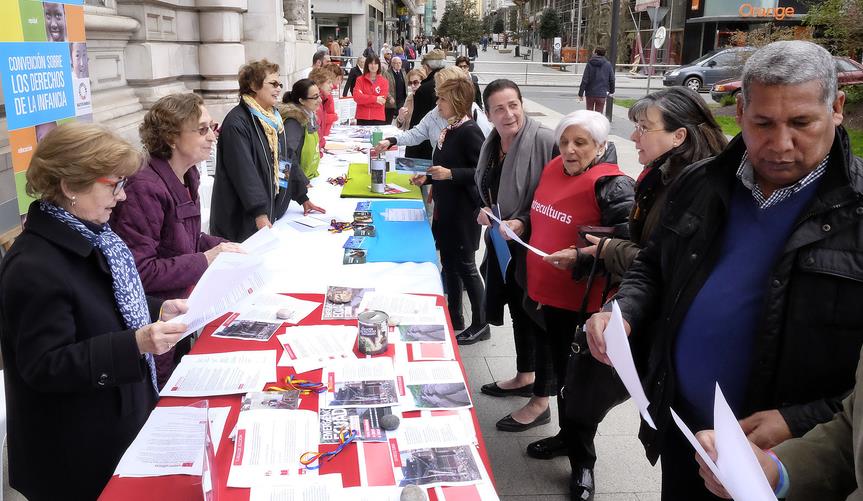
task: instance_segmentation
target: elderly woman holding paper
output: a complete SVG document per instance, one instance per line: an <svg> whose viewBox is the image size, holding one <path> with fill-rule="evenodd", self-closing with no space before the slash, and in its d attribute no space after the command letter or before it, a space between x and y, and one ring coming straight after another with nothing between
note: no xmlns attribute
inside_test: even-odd
<svg viewBox="0 0 863 501"><path fill-rule="evenodd" d="M202 232L198 189L200 177L196 164L208 159L216 137L215 126L199 95L192 93L168 95L158 100L147 113L139 129L141 140L149 155L149 161L125 186L126 200L113 209L110 220L111 226L131 250L146 294L164 298L186 297L218 254L222 252L243 252L239 245ZM164 385L179 360L191 348L190 337L166 353L156 357L159 388Z"/></svg>
<svg viewBox="0 0 863 501"><path fill-rule="evenodd" d="M530 244L534 247L553 254L543 257L532 251L526 256L527 292L531 300L540 305L545 328L544 334L537 337L536 362L536 380L546 384L555 380L554 393L557 397L560 431L556 436L540 440L529 445L528 452L536 457L566 449L567 444L583 443L576 435L583 427L576 424L568 425L561 389L566 378L567 364L576 328L601 307L604 294L608 293L606 276L596 272L592 256L580 252L576 247L588 245L578 236L587 226L618 229L617 234L626 236L628 216L634 201L634 180L623 173L616 164L604 161L610 124L605 116L594 111L578 110L564 117L554 132L561 153L545 166L536 189L530 212ZM592 469L581 463L582 454L574 454L572 460L573 474L571 487L576 497L593 492ZM607 381L598 375L593 383L599 392L614 392L617 380ZM548 409L548 399L534 396L526 407L544 404Z"/></svg>
<svg viewBox="0 0 863 501"><path fill-rule="evenodd" d="M474 178L485 210L495 210L506 226L526 240L530 234L530 206L543 169L555 154L556 148L553 131L525 115L520 90L513 81L498 78L485 88L483 97L486 111L495 128L483 144ZM508 431L517 431L548 422L547 407L541 400L552 394L553 388L534 385L536 337L541 334L541 329L528 314L523 304L525 293L525 249L512 241L502 228L496 234L487 215L481 211L477 222L488 227L485 233L486 254L481 267L486 286L485 306L487 318L491 324L502 325L504 305L508 305L513 327L516 355L516 375L508 379L483 385L481 392L498 397L517 396L526 397L537 396L537 405L517 410L499 423L498 427ZM470 344L489 337L486 332L485 336L461 336L456 339L460 344ZM494 246L502 246L501 251L511 254L511 259L502 265Z"/></svg>
<svg viewBox="0 0 863 501"><path fill-rule="evenodd" d="M123 453L135 437L157 401L153 355L164 353L177 342L187 325L153 321L169 319L186 310L185 301L150 299L145 294L131 251L107 223L112 210L125 199L124 188L129 178L142 167L142 153L102 126L77 122L60 125L39 143L26 174L28 194L38 199L30 205L24 230L0 265L0 327L8 416L8 441L10 484L31 500L96 499L110 478Z"/></svg>

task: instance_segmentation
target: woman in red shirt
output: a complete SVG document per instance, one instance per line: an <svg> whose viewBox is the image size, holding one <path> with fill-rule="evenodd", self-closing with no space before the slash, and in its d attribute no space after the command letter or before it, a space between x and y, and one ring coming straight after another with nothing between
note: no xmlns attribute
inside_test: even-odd
<svg viewBox="0 0 863 501"><path fill-rule="evenodd" d="M357 79L353 91L353 97L357 104L355 119L358 125L386 125L385 114L385 106L389 93L388 81L380 72L381 65L380 60L377 56L371 56L366 58L363 75Z"/></svg>
<svg viewBox="0 0 863 501"><path fill-rule="evenodd" d="M326 67L313 69L308 78L313 81L318 88L321 99L321 106L318 107L315 113L317 118L319 129L319 146L322 151L326 143L326 138L329 134L333 123L337 120L337 115L335 112L334 103L331 94L334 79L332 71Z"/></svg>

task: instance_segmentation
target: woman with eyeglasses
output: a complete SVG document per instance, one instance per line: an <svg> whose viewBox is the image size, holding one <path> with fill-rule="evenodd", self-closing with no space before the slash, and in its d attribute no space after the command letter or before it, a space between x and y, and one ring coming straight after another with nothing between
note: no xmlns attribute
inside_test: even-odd
<svg viewBox="0 0 863 501"><path fill-rule="evenodd" d="M425 78L426 74L423 68L419 67L411 70L407 74L407 96L403 105L399 110L395 125L402 130L408 130L413 109L414 94Z"/></svg>
<svg viewBox="0 0 863 501"><path fill-rule="evenodd" d="M177 343L187 325L164 322L187 310L184 300L163 301L146 295L130 250L107 223L112 212L125 198L126 181L140 169L144 159L139 149L100 125L74 122L60 125L39 142L26 173L26 192L36 199L29 208L23 233L18 237L0 265L0 349L3 353L7 414L10 485L30 500L97 499L112 475L122 455L138 433L158 400L153 355L163 354Z"/></svg>
<svg viewBox="0 0 863 501"><path fill-rule="evenodd" d="M131 250L145 292L149 295L165 298L186 298L207 268L220 252L243 252L239 245L202 232L199 193L200 176L196 164L209 158L216 135L216 125L212 120L199 95L192 93L168 95L158 100L147 113L139 129L140 138L149 155L148 163L134 176L125 188L126 201L113 208L110 221L112 227ZM192 346L188 338L156 359L159 388L167 381L180 359Z"/></svg>
<svg viewBox="0 0 863 501"><path fill-rule="evenodd" d="M269 227L286 213L291 200L301 204L305 213L325 211L310 201L307 195L308 180L299 166L292 165L283 122L276 108L283 85L279 80L279 66L264 59L244 64L239 71L240 103L227 114L221 127L217 150L217 165L213 190L210 225L212 234L240 243L263 227Z"/></svg>
<svg viewBox="0 0 863 501"><path fill-rule="evenodd" d="M389 92L389 84L387 78L381 74L381 63L379 58L373 54L366 57L363 75L357 79L353 89L353 97L357 105L355 118L358 125L387 125L386 119L385 106L388 100Z"/></svg>
<svg viewBox="0 0 863 501"><path fill-rule="evenodd" d="M631 265L640 249L646 244L657 225L669 191L684 169L695 162L715 155L724 149L727 139L710 111L697 93L684 87L674 87L653 93L638 100L629 110L629 117L636 127L630 138L635 142L639 162L645 166L635 185L635 199L628 219L629 239L612 238L605 241L599 256L606 270L613 276L622 276ZM529 456L543 460L568 453L572 468L571 487L573 498L587 497L593 490L593 470L596 460L594 441L600 420L568 419L566 433L540 440L529 445L527 451ZM612 398L601 398L602 402L593 401L593 396L567 391L566 398L581 407L592 409L584 415L604 416L616 403L608 405ZM576 258L579 253L595 256L600 238L587 234L586 238L592 245L575 250L567 249L548 256L544 259L561 267ZM592 386L606 389L605 394L618 393L617 402L625 401L627 394L615 376L613 381L603 381L600 376L591 381ZM630 340L634 354L643 351L638 336L631 336ZM583 357L581 363L600 364L592 357Z"/></svg>
<svg viewBox="0 0 863 501"><path fill-rule="evenodd" d="M283 106L279 110L284 122L288 151L288 156L292 166L301 168L306 177L310 179L318 176L318 166L320 161L319 146L319 125L317 113L321 106L321 92L318 86L310 79L302 79L295 82L290 92L286 93Z"/></svg>
<svg viewBox="0 0 863 501"><path fill-rule="evenodd" d="M467 74L470 78L474 86L474 101L482 110L482 98L477 76L471 73L472 60L466 56L459 56L456 60L456 66Z"/></svg>

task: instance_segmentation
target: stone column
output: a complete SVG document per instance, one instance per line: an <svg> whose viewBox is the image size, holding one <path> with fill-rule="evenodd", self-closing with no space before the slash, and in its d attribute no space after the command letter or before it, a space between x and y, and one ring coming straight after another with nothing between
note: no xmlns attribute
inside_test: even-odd
<svg viewBox="0 0 863 501"><path fill-rule="evenodd" d="M311 33L311 29L309 0L283 0L283 9L286 22L288 26L292 26L296 34L296 40L310 42L314 42L314 38Z"/></svg>
<svg viewBox="0 0 863 501"><path fill-rule="evenodd" d="M212 115L220 120L237 102L238 85L237 78L238 70L247 60L246 48L243 43L244 35L244 13L247 8L247 0L195 0L199 10L198 19L200 30L200 44L197 48L200 79L199 87Z"/></svg>

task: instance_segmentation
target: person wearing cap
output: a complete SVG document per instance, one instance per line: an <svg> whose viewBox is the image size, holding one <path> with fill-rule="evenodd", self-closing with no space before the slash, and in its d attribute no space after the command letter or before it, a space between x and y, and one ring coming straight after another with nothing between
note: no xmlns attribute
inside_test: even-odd
<svg viewBox="0 0 863 501"><path fill-rule="evenodd" d="M429 112L436 107L436 95L434 75L444 66L445 53L441 50L436 49L426 54L422 59L421 63L426 70L427 75L416 91L414 97L414 109L411 117L410 128L417 126L422 119ZM406 156L410 158L418 158L431 159L432 150L431 143L426 141L416 146L410 146L406 148Z"/></svg>

